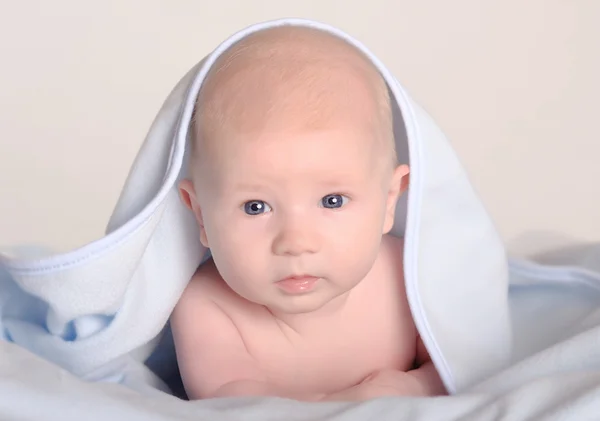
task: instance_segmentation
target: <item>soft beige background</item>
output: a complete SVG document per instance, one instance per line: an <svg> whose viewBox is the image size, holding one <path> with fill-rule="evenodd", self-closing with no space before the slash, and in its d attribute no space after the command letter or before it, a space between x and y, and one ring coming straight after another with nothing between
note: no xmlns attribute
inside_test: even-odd
<svg viewBox="0 0 600 421"><path fill-rule="evenodd" d="M233 32L255 22L286 16L314 18L340 27L366 43L389 66L418 102L428 109L451 140L512 252L524 255L571 243L600 240L600 141L600 85L597 78L600 72L600 0L309 0L219 0L118 0L90 1L70 0L0 0L0 247L20 243L44 244L63 251L100 237L132 161L157 110L174 84L195 62Z"/></svg>

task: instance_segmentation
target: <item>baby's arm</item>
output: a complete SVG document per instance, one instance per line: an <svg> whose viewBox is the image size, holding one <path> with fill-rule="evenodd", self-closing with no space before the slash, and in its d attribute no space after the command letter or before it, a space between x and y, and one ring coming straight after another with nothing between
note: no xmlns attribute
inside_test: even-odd
<svg viewBox="0 0 600 421"><path fill-rule="evenodd" d="M406 372L393 369L385 369L372 374L362 382L354 387L326 397L322 400L364 400L388 396L435 396L444 395L447 393L435 367L427 351L419 337L417 337L416 350L415 369Z"/></svg>
<svg viewBox="0 0 600 421"><path fill-rule="evenodd" d="M356 386L322 398L324 400L344 401L349 400L365 400L388 396L436 396L448 394L421 339L417 336L415 364L416 368L406 372L393 369L386 369L372 374Z"/></svg>
<svg viewBox="0 0 600 421"><path fill-rule="evenodd" d="M419 383L425 396L434 396L447 394L445 387L431 359L429 354L419 335L417 338L416 357L416 368L408 372L408 374L412 375Z"/></svg>
<svg viewBox="0 0 600 421"><path fill-rule="evenodd" d="M171 317L171 322L181 376L187 393L190 400L216 397L239 396L275 396L293 398L300 400L316 400L321 396L297 396L280 388L269 382L264 374L247 350L238 329L226 313L212 298L215 282L209 275L200 273L192 280L179 301Z"/></svg>

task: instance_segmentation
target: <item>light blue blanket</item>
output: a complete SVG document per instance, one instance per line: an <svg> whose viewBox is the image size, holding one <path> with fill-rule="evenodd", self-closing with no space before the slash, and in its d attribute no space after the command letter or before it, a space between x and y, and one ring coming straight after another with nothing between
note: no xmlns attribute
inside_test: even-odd
<svg viewBox="0 0 600 421"><path fill-rule="evenodd" d="M494 226L443 133L374 55L356 40L334 28L314 22L288 19L256 25L231 36L178 83L158 114L135 161L103 238L66 254L56 255L31 248L9 250L0 256L0 322L4 341L0 348L0 419L209 419L279 419L292 413L297 420L413 419L498 419L499 413L508 419L557 419L569 412L576 420L600 412L600 404L590 400L597 395L600 382L600 285L600 253L593 247L570 256L553 257L549 263L510 261ZM383 74L393 95L396 143L400 159L409 159L411 179L407 197L400 201L393 233L404 237L406 289L414 320L451 397L431 399L384 399L362 404L308 404L275 399L228 399L188 403L172 396L178 385L173 350L167 324L170 313L205 252L199 242L195 220L179 200L175 183L186 174L186 145L193 106L204 77L216 58L235 41L263 28L281 24L310 25L343 37L366 53Z"/></svg>

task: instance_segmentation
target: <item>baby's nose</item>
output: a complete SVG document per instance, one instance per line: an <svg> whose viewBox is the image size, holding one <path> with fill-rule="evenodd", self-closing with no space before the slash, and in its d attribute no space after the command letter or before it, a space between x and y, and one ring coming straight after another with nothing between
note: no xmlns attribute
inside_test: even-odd
<svg viewBox="0 0 600 421"><path fill-rule="evenodd" d="M273 242L273 253L277 255L290 255L295 256L307 253L315 253L319 251L320 247L320 240L317 231L313 229L306 223L294 224L294 226L287 226L278 233Z"/></svg>

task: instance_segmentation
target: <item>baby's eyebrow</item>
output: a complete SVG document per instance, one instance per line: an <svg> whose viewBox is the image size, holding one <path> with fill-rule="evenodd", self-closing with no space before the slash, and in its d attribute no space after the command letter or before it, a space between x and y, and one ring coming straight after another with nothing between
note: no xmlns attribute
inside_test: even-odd
<svg viewBox="0 0 600 421"><path fill-rule="evenodd" d="M328 178L320 180L320 184L324 187L331 188L337 188L349 186L356 184L357 181L359 181L356 176L352 174L346 175L340 175L335 178Z"/></svg>
<svg viewBox="0 0 600 421"><path fill-rule="evenodd" d="M253 183L243 182L239 182L234 185L235 190L252 191L250 192L260 191L264 189L264 186L259 184Z"/></svg>

